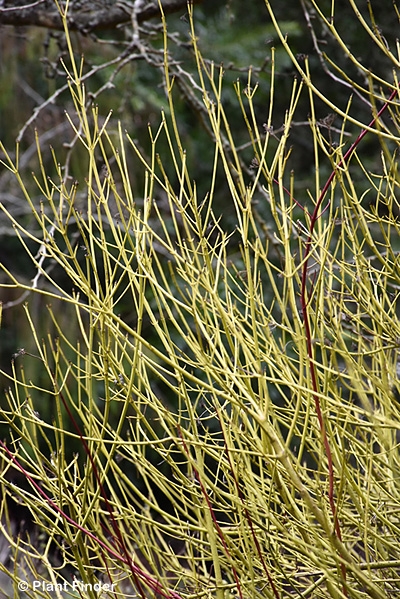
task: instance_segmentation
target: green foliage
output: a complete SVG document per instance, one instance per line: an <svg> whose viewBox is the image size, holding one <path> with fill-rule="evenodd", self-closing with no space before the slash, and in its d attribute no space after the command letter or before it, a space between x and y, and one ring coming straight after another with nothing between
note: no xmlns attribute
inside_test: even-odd
<svg viewBox="0 0 400 599"><path fill-rule="evenodd" d="M354 115L352 102L339 107L313 83L307 58L295 55L282 27L267 2L280 50L270 49L269 105L261 127L257 98L265 93L252 71L225 96L225 70L204 59L196 38L195 18L189 13L194 64L192 98L201 104L214 160L202 166L201 186L191 174L201 156L188 157L182 135L174 68L169 59L167 27L164 21L164 74L168 106L148 128L148 152L97 106L88 107L81 63L77 62L64 15L70 63L65 69L72 106L65 117L77 141L71 151L86 172L87 188L83 199L74 180L68 179L54 152L52 174L44 164L39 142L34 177L41 203L30 192L17 162L2 144L3 165L14 176L36 223L28 226L0 205L33 267L34 281L28 281L3 264L4 289L15 288L46 299L49 334L40 336L42 314L33 313L30 301L23 307L32 345L15 352L11 372L3 372L9 385L2 417L11 435L2 445L3 526L15 558L10 578L16 590L19 581L27 582L26 597L41 597L61 596L113 597L117 596L189 598L322 597L394 597L399 584L398 515L400 500L398 435L400 416L398 370L400 330L397 302L400 289L397 150L400 128L397 84L370 72L364 88L352 83L371 110L366 124ZM296 128L298 110L307 100L315 180L305 193L299 174L290 172L291 127ZM293 80L281 130L272 129L276 88L275 57L284 52L301 76ZM7 498L21 500L45 535L42 539L12 535ZM369 171L358 153L367 138L373 138L381 159ZM339 125L316 115L320 103L338 115ZM234 218L222 220L220 204L221 190ZM341 45L328 14L319 19ZM241 118L248 136L238 138L235 125ZM73 575L86 585L85 590L72 590ZM352 69L365 74L364 68L351 53ZM245 161L241 149L246 144L253 163ZM349 129L359 132L348 145ZM114 584L100 592L93 585Z"/></svg>

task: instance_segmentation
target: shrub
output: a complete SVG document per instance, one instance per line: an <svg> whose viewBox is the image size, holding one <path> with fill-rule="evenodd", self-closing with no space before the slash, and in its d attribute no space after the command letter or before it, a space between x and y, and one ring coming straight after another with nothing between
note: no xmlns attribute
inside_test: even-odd
<svg viewBox="0 0 400 599"><path fill-rule="evenodd" d="M24 590L28 597L76 596L205 597L392 597L399 585L399 413L398 352L400 335L397 302L400 287L397 150L399 138L398 85L370 74L366 89L351 83L372 109L367 126L351 115L351 101L345 110L331 106L342 122L334 129L331 118L317 119L315 101L331 102L313 84L306 57L295 57L276 20L274 26L301 76L295 79L283 126L274 131L274 49L271 53L271 94L268 120L261 129L254 105L258 87L250 70L246 84L235 84L239 115L246 123L253 160L248 167L239 150L246 140L235 138L235 123L227 119L223 101L223 69L205 61L197 44L193 14L189 12L197 74L193 74L194 91L201 95L214 150L206 196L199 198L180 136L179 116L174 110L174 82L169 69L166 26L164 21L165 69L168 110L161 114L158 128L149 128L151 151L148 159L120 123L117 132L89 101L68 32L67 15L63 15L69 48L69 66L64 65L75 112L66 116L78 140L72 151L85 155L87 166L86 206L82 209L76 182L67 179L55 155L53 175L45 171L38 143L38 171L34 178L42 198L39 207L33 200L17 163L3 146L3 165L13 173L36 222L32 229L1 206L37 273L31 283L24 282L3 265L10 286L44 296L54 332L40 338L40 314L33 317L29 302L23 306L34 347L15 352L2 416L11 438L2 444L2 527L12 551L13 567L7 570L16 595ZM290 133L299 100L309 96L309 130L314 144L315 189L297 195L298 174L290 173ZM42 534L13 535L7 497L26 505ZM213 204L216 185L221 179L237 219L230 231L224 228ZM365 137L373 137L380 148L380 166L370 172L358 154ZM132 167L142 179L142 200L132 196ZM396 62L377 31L371 31L375 43ZM330 34L341 40L331 21L319 12ZM348 128L359 128L350 145L347 141ZM322 181L322 165L332 173ZM348 51L354 67L363 68Z"/></svg>

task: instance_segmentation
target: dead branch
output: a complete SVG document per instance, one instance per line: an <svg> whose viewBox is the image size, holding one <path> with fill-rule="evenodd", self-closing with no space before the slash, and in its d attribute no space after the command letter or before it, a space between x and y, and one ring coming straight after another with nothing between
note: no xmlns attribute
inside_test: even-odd
<svg viewBox="0 0 400 599"><path fill-rule="evenodd" d="M145 0L141 2L125 0L93 0L89 1L71 0L68 9L69 30L74 31L79 31L86 34L94 31L110 29L131 21L133 12L139 24L156 17L160 17L160 9L157 0ZM63 30L62 21L54 1L50 0L25 1L21 0L5 0L0 6L0 25L11 25L16 27L25 26L37 26L55 30ZM168 14L184 10L187 6L187 0L162 0L163 13ZM203 0L191 0L193 4L199 3Z"/></svg>

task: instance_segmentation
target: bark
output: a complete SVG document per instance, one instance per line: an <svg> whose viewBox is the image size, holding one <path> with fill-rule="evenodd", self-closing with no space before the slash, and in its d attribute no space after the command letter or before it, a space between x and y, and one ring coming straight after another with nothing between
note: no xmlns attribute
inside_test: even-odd
<svg viewBox="0 0 400 599"><path fill-rule="evenodd" d="M160 17L161 12L157 0L107 0L70 0L68 10L68 17L69 29L88 33L98 30L113 29L117 26L131 21L133 11L138 22L140 23L155 17ZM54 0L0 0L0 25L25 26L37 26L55 30L63 30L62 21ZM165 14L185 10L187 6L187 0L162 0L162 6ZM201 2L203 0L191 0L193 4ZM60 3L65 7L65 1Z"/></svg>

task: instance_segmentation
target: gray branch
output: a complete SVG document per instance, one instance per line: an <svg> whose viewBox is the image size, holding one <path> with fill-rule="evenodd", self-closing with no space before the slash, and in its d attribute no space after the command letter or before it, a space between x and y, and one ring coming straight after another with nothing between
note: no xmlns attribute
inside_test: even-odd
<svg viewBox="0 0 400 599"><path fill-rule="evenodd" d="M69 30L87 33L99 30L113 29L119 25L130 22L132 18L132 12L135 11L135 18L140 23L161 15L158 0L145 0L139 4L133 0L70 0L68 12ZM0 0L0 25L27 26L38 26L54 30L62 30L63 26L60 15L53 0ZM162 0L163 12L167 14L187 9L187 0ZM193 4L199 3L203 0L191 0Z"/></svg>

